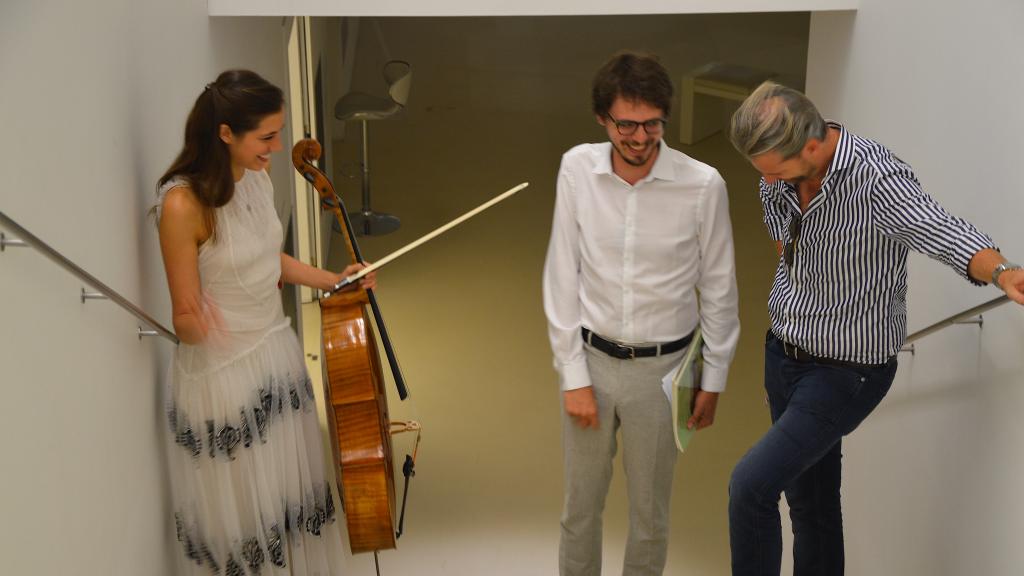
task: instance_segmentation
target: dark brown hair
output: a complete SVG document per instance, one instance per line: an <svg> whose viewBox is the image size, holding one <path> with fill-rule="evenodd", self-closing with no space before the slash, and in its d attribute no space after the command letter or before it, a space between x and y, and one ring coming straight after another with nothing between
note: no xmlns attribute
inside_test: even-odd
<svg viewBox="0 0 1024 576"><path fill-rule="evenodd" d="M655 55L629 51L623 51L615 54L599 69L593 80L592 97L593 112L597 115L605 118L616 97L631 101L639 101L647 103L662 110L665 116L669 117L673 91L672 84L668 74Z"/></svg>
<svg viewBox="0 0 1024 576"><path fill-rule="evenodd" d="M254 72L246 70L229 70L220 74L214 82L207 85L196 100L186 122L183 149L158 182L158 188L176 176L186 180L203 208L204 222L213 239L215 235L216 221L215 209L229 203L234 193L234 181L228 147L219 137L220 126L225 123L236 136L256 129L264 117L280 112L284 106L283 92Z"/></svg>

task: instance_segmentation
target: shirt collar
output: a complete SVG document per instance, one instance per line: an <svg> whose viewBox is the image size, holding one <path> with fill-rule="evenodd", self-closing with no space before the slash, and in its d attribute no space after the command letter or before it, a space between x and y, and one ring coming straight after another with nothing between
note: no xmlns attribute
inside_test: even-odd
<svg viewBox="0 0 1024 576"><path fill-rule="evenodd" d="M675 180L675 169L670 159L668 157L667 146L662 138L659 142L659 149L657 158L648 175L638 182L647 182L654 179L667 180ZM612 163L612 155L614 151L610 142L605 143L606 152L600 157L593 170L593 174L605 174L614 175Z"/></svg>
<svg viewBox="0 0 1024 576"><path fill-rule="evenodd" d="M832 120L826 120L826 127L839 129L840 134L835 153L823 178L819 195L827 196L831 188L830 184L832 177L850 167L854 159L854 144L852 135L848 132L842 124ZM777 193L788 192L790 196L790 201L798 204L796 200L796 187L789 183L781 180L769 188ZM812 205L817 202L812 201Z"/></svg>
<svg viewBox="0 0 1024 576"><path fill-rule="evenodd" d="M839 129L840 134L835 153L822 182L823 188L826 181L829 181L833 175L842 171L849 167L853 163L854 149L851 135L847 131L844 126L837 122L830 120L826 120L827 127Z"/></svg>

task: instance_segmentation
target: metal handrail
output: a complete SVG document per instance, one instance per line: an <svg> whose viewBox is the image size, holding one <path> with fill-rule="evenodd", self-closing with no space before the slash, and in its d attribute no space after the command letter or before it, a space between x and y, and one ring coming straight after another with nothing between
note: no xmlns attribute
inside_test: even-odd
<svg viewBox="0 0 1024 576"><path fill-rule="evenodd" d="M140 308L128 300L57 251L0 211L0 224L18 236L17 240L5 239L5 245L14 246L22 246L26 244L34 248L55 263L94 288L132 314L139 320L150 327L152 331L139 330L139 336L148 335L160 335L176 344L180 342L175 334L155 320ZM89 295L83 291L83 302Z"/></svg>
<svg viewBox="0 0 1024 576"><path fill-rule="evenodd" d="M973 323L981 324L980 318L976 321L972 322L973 319L986 311L1004 304L1011 301L1006 294L954 315L913 333L908 336L905 341L904 348L900 351L908 351L913 352L913 348L912 343L924 337L954 324Z"/></svg>

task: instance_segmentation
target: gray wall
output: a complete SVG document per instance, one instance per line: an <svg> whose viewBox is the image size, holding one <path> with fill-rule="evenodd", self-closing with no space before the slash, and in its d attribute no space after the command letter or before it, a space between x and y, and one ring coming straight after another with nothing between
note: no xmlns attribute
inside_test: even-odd
<svg viewBox="0 0 1024 576"><path fill-rule="evenodd" d="M1024 310L1012 303L984 314L984 326L954 326L918 342L915 356L901 354L899 371L888 399L846 442L844 479L849 574L962 575L1019 575L1024 558L1019 536L1024 530L1024 499L1019 488L1024 466L1021 456L1024 365ZM844 122L854 132L880 141L913 166L925 189L955 214L969 219L992 236L1009 259L1024 260L1020 221L1024 208L1019 169L1024 150L1020 134L1024 119L1019 97L1024 90L1019 57L1024 50L1024 5L1015 0L986 0L969 4L920 1L862 0L858 13L817 14L812 18L808 70L808 91L827 115ZM943 266L916 254L910 261L909 322L911 332L1001 294L995 288L974 288Z"/></svg>
<svg viewBox="0 0 1024 576"><path fill-rule="evenodd" d="M281 18L235 20L209 19L205 0L167 2L116 0L100 2L12 0L0 3L0 82L4 87L0 118L5 137L0 140L0 210L170 326L169 301L153 222L145 215L154 200L155 182L181 145L185 117L201 87L228 67L250 67L285 85L284 35ZM0 503L5 520L0 527L0 554L6 574L170 575L173 539L160 435L165 422L157 393L172 349L166 340L136 338L136 320L109 302L79 303L80 282L30 249L9 249L0 256L0 376L4 397L0 405L0 453L4 456Z"/></svg>

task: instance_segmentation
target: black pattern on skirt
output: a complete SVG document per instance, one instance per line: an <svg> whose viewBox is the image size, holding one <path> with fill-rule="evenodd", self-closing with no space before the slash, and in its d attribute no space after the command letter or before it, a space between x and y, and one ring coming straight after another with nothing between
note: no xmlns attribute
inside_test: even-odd
<svg viewBox="0 0 1024 576"><path fill-rule="evenodd" d="M266 443L269 425L289 406L293 412L309 412L315 408L315 398L310 378L304 374L299 378L293 379L286 385L271 378L266 386L257 388L252 404L239 408L239 418L237 422L225 422L219 425L210 419L204 423L204 433L197 434L188 416L176 406L168 408L168 422L175 444L189 452L193 458L198 458L206 448L210 459L221 455L233 461L235 451L240 444L246 448L250 448L257 437L260 443ZM252 424L256 425L254 437Z"/></svg>
<svg viewBox="0 0 1024 576"><path fill-rule="evenodd" d="M222 572L220 564L205 541L202 528L194 524L186 526L181 513L175 513L175 524L177 540L181 543L184 555L195 564L208 567L212 574L227 576L245 575L244 565L253 574L258 575L264 563L268 561L276 567L286 567L284 544L285 536L296 530L320 537L322 527L336 521L335 508L331 491L326 483L313 486L312 492L306 494L305 501L315 503L308 509L301 504L290 504L286 508L284 536L276 522L263 530L262 539L250 536L235 544L227 559Z"/></svg>

